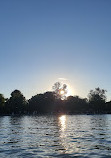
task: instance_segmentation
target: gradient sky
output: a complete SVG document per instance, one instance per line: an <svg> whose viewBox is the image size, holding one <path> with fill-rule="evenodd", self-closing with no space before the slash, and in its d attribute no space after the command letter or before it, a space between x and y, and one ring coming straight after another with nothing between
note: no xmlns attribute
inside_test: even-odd
<svg viewBox="0 0 111 158"><path fill-rule="evenodd" d="M106 89L108 91L107 94L109 101L111 98L111 27L111 0L1 0L0 3L0 93L4 94L5 97L10 97L10 93L14 90L19 88L26 98L29 98L33 95L44 92L50 90L54 83L60 80L59 78L65 78L64 82L71 86L72 91L72 95L78 95L81 97L86 97L90 90L98 87Z"/></svg>

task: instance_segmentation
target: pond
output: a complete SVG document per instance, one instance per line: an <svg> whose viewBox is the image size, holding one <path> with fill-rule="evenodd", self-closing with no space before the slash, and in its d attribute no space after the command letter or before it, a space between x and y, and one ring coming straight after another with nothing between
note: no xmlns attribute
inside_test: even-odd
<svg viewBox="0 0 111 158"><path fill-rule="evenodd" d="M56 116L50 115L46 115L42 116L1 116L0 119L0 158L41 158L48 157L46 158L59 157L67 158L74 157L86 157L84 158L90 157L94 158L95 157L111 157L111 115L60 115Z"/></svg>

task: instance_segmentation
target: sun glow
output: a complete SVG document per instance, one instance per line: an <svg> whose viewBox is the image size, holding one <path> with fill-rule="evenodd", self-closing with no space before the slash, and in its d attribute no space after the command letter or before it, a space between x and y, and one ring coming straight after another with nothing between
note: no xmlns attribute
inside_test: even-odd
<svg viewBox="0 0 111 158"><path fill-rule="evenodd" d="M73 96L75 94L75 90L72 87L70 83L69 79L64 77L59 77L58 80L60 80L60 81L62 84L66 84L67 85L67 93L65 94L66 97L68 97L68 96ZM64 94L62 94L63 96ZM64 93L64 92L61 92ZM60 94L61 94L61 93Z"/></svg>
<svg viewBox="0 0 111 158"><path fill-rule="evenodd" d="M64 95L65 94L64 90L60 90L60 95Z"/></svg>
<svg viewBox="0 0 111 158"><path fill-rule="evenodd" d="M67 92L62 89L59 91L59 93L61 96L65 96L67 98L69 96L74 95L74 93L72 89L68 84L67 87Z"/></svg>
<svg viewBox="0 0 111 158"><path fill-rule="evenodd" d="M67 90L68 88L67 92L66 97L73 95L74 95L74 91L73 90L69 84L67 84Z"/></svg>

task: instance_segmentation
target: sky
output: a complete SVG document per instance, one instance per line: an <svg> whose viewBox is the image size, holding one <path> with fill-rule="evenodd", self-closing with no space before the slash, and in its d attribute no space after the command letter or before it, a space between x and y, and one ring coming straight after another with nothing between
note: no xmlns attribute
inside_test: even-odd
<svg viewBox="0 0 111 158"><path fill-rule="evenodd" d="M107 94L108 100L111 100L111 74L110 70L111 66L111 0L9 0L1 0L0 3L0 93L4 94L5 97L10 97L11 92L16 89L19 89L24 95L28 99L40 92L41 93L51 90L54 83L58 81L64 82L68 85L72 95L78 95L83 98L87 96L90 90L99 87L107 90Z"/></svg>

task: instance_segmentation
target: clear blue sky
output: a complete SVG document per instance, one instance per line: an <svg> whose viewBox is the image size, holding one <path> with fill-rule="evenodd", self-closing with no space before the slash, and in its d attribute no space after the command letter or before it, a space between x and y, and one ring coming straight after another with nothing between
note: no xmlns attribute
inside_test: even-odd
<svg viewBox="0 0 111 158"><path fill-rule="evenodd" d="M11 92L16 89L20 89L26 98L29 98L33 95L50 90L53 84L60 78L66 78L68 83L73 90L73 95L78 95L81 97L87 97L88 91L97 87L103 88L107 90L107 94L109 101L111 98L111 71L110 73L111 65L111 0L1 0L0 3L0 93L3 93L5 97L9 97Z"/></svg>

